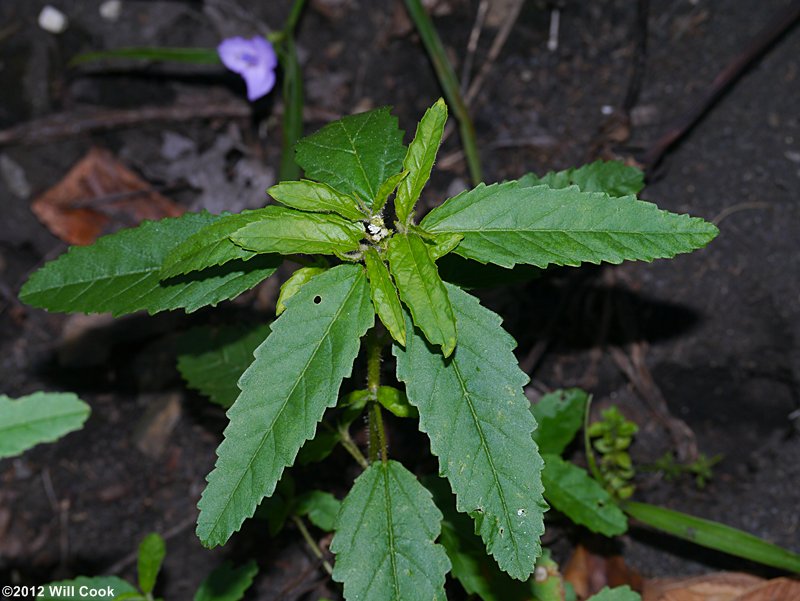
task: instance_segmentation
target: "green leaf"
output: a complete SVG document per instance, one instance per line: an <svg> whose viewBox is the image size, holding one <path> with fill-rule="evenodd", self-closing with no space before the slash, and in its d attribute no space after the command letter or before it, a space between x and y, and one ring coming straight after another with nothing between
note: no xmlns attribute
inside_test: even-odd
<svg viewBox="0 0 800 601"><path fill-rule="evenodd" d="M207 326L196 327L183 334L178 341L177 368L189 387L208 397L213 402L225 408L230 407L240 393L237 383L242 374L253 361L253 353L269 334L270 328L265 323L253 326L237 325L214 328Z"/></svg>
<svg viewBox="0 0 800 601"><path fill-rule="evenodd" d="M298 497L298 503L296 511L297 515L302 516L307 515L310 521L319 528L327 532L333 531L338 514L341 506L341 502L328 492L314 490Z"/></svg>
<svg viewBox="0 0 800 601"><path fill-rule="evenodd" d="M305 171L307 177L327 184L342 193L357 197L367 205L376 197L381 185L388 177L401 171L405 148L402 142L403 132L399 129L396 117L391 116L389 106L350 116L329 124L314 134L300 140L295 148L297 161Z"/></svg>
<svg viewBox="0 0 800 601"><path fill-rule="evenodd" d="M388 177L380 186L373 202L372 209L372 214L379 214L383 209L387 202L390 195L394 192L401 181L408 176L409 171L406 170Z"/></svg>
<svg viewBox="0 0 800 601"><path fill-rule="evenodd" d="M536 403L531 405L530 409L536 420L538 427L535 431L533 436L542 454L547 453L560 455L582 427L588 394L582 390L576 388L558 390L545 395Z"/></svg>
<svg viewBox="0 0 800 601"><path fill-rule="evenodd" d="M118 599L122 597L129 598L138 592L134 586L116 576L105 576L87 577L81 576L74 579L54 582L44 586L44 593L36 598L45 601L84 601L89 597L80 593L82 587L86 587L85 592L106 590L110 587L112 591L112 595L102 599Z"/></svg>
<svg viewBox="0 0 800 601"><path fill-rule="evenodd" d="M353 362L359 350L359 339L373 325L374 317L364 270L360 265L343 264L317 276L299 291L285 312L272 325L272 333L255 352L255 360L238 382L242 392L228 413L230 423L225 431L225 439L218 449L218 459L199 504L200 511L197 533L204 545L211 547L224 543L254 511L259 501L272 493L285 467L291 465L304 441L313 438L316 427L326 408L335 406L342 379L350 374Z"/></svg>
<svg viewBox="0 0 800 601"><path fill-rule="evenodd" d="M51 393L39 392L15 400L0 394L0 458L15 456L41 443L52 442L65 435L81 428L90 415L90 407L72 393Z"/></svg>
<svg viewBox="0 0 800 601"><path fill-rule="evenodd" d="M459 233L446 233L434 236L433 242L429 247L429 251L431 258L435 261L451 252L456 248L463 238L463 235Z"/></svg>
<svg viewBox="0 0 800 601"><path fill-rule="evenodd" d="M281 315L286 309L286 303L309 281L315 276L325 272L328 269L324 267L303 267L296 270L284 283L281 287L276 306L276 315Z"/></svg>
<svg viewBox="0 0 800 601"><path fill-rule="evenodd" d="M417 235L412 233L404 234L397 233L390 239L388 249L389 266L401 298L409 308L414 322L422 331L431 343L442 347L442 352L446 358L452 353L456 345L456 325L452 307L444 284L439 276L435 263L431 258L426 243Z"/></svg>
<svg viewBox="0 0 800 601"><path fill-rule="evenodd" d="M588 601L641 601L641 596L630 588L628 585L612 588L605 587L597 593L586 600Z"/></svg>
<svg viewBox="0 0 800 601"><path fill-rule="evenodd" d="M528 601L531 597L531 590L528 584L512 579L498 568L497 564L486 555L485 547L481 539L473 533L473 525L470 517L456 510L455 499L446 480L434 477L423 479L423 483L431 492L437 506L443 513L442 531L439 542L444 546L452 565L451 572L452 576L457 579L468 594L476 594L484 601Z"/></svg>
<svg viewBox="0 0 800 601"><path fill-rule="evenodd" d="M166 554L166 547L164 539L158 533L151 533L144 538L139 547L138 560L138 580L141 591L146 594L152 593Z"/></svg>
<svg viewBox="0 0 800 601"><path fill-rule="evenodd" d="M305 465L322 461L331 454L341 439L339 433L335 431L326 431L318 429L315 437L311 440L306 442L301 448L296 459L296 464Z"/></svg>
<svg viewBox="0 0 800 601"><path fill-rule="evenodd" d="M397 417L406 418L412 417L414 418L418 417L418 413L415 407L409 404L406 393L396 388L389 386L379 386L377 394L377 401L385 408Z"/></svg>
<svg viewBox="0 0 800 601"><path fill-rule="evenodd" d="M162 280L219 265L235 260L246 261L259 255L254 252L246 250L235 244L229 239L231 235L248 224L270 218L275 207L268 208L242 212L238 214L222 214L214 221L190 236L171 250L164 259L160 275ZM283 260L279 257L274 257L275 267Z"/></svg>
<svg viewBox="0 0 800 601"><path fill-rule="evenodd" d="M439 459L440 473L448 479L457 497L458 510L470 514L475 521L475 528L500 567L514 578L525 579L531 574L541 550L539 539L544 530L543 517L546 506L542 496L541 472L543 464L531 435L536 425L522 390L528 378L519 368L513 353L515 342L500 326L501 318L482 306L475 298L452 285L447 285L459 331L459 343L449 361L437 353L411 325L407 318L408 337L405 350L395 345L398 379L405 383L409 401L419 409L421 429L429 435L432 451Z"/></svg>
<svg viewBox="0 0 800 601"><path fill-rule="evenodd" d="M573 522L587 527L591 531L610 537L622 534L627 530L627 520L624 514L616 505L608 492L582 469L562 459L558 455L543 453L545 465L542 477L545 490L545 497L552 507L563 513Z"/></svg>
<svg viewBox="0 0 800 601"><path fill-rule="evenodd" d="M333 576L334 580L344 583L344 598L350 601L361 599L379 599L383 601L445 601L444 581L450 566L444 549L433 542L439 535L442 516L432 501L430 493L400 464L394 461L372 463L357 479L342 504L336 527L336 533L330 548L337 555Z"/></svg>
<svg viewBox="0 0 800 601"><path fill-rule="evenodd" d="M326 184L305 180L298 181L285 181L273 186L267 190L268 194L277 201L286 206L303 211L320 212L333 212L352 221L359 221L367 217L360 209L356 200L350 196L339 192Z"/></svg>
<svg viewBox="0 0 800 601"><path fill-rule="evenodd" d="M226 562L212 572L201 584L194 597L194 601L240 601L258 573L258 565L252 560L237 568L230 562Z"/></svg>
<svg viewBox="0 0 800 601"><path fill-rule="evenodd" d="M282 207L274 206L269 218L248 224L231 235L231 241L245 249L259 253L302 254L332 254L341 255L359 249L360 240L365 236L364 225L355 223L333 214L306 213Z"/></svg>
<svg viewBox="0 0 800 601"><path fill-rule="evenodd" d="M21 289L20 298L29 305L54 311L95 313L110 312L116 316L143 310L153 313L166 310L183 309L188 312L232 298L260 283L275 271L274 258L260 257L246 262L238 261L160 283L162 262L179 244L206 226L221 218L205 213L142 223L138 227L102 237L91 246L70 248L65 254L36 271Z"/></svg>
<svg viewBox="0 0 800 601"><path fill-rule="evenodd" d="M576 184L582 192L603 192L612 197L620 197L638 194L644 187L644 172L636 167L629 166L619 161L604 161L600 160L577 168L572 168L558 172L548 172L545 176L539 177L532 173L527 174L518 180L521 185L528 186L547 185L552 188L560 189Z"/></svg>
<svg viewBox="0 0 800 601"><path fill-rule="evenodd" d="M370 248L363 254L370 285L372 302L376 313L394 340L403 345L405 344L405 322L402 307L395 287L388 270L378 252L374 248Z"/></svg>
<svg viewBox="0 0 800 601"><path fill-rule="evenodd" d="M696 544L766 565L800 574L800 554L784 549L748 533L716 522L696 517L680 512L644 503L627 501L622 503L623 510L631 517L652 527Z"/></svg>
<svg viewBox="0 0 800 601"><path fill-rule="evenodd" d="M400 184L395 199L395 209L398 221L404 224L408 224L413 216L413 208L429 178L441 141L447 117L447 106L441 97L435 104L428 109L418 124L415 136L408 148L402 167L410 173Z"/></svg>
<svg viewBox="0 0 800 601"><path fill-rule="evenodd" d="M264 498L257 507L254 514L255 519L266 520L270 536L274 537L278 535L285 525L286 521L290 516L294 510L296 499L295 493L296 489L294 480L289 472L284 473L271 496Z"/></svg>
<svg viewBox="0 0 800 601"><path fill-rule="evenodd" d="M619 263L625 260L652 260L658 258L667 258L705 246L718 234L717 227L700 219L661 211L656 205L638 200L634 197L611 198L605 194L582 192L576 188L554 189L546 186L524 187L515 182L480 186L450 199L429 213L421 223L422 227L433 233L451 232L464 233L464 239L454 251L462 256L485 263L494 263L507 268L521 262L544 268L551 264L576 266L583 262L598 263L602 262Z"/></svg>

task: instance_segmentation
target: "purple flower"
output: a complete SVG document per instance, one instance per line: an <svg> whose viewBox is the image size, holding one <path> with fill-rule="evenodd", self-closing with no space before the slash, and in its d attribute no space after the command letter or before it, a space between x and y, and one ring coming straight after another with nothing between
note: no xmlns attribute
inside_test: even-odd
<svg viewBox="0 0 800 601"><path fill-rule="evenodd" d="M270 42L263 38L257 36L250 39L236 37L225 39L219 45L217 50L222 63L229 69L241 75L245 80L248 99L253 101L265 95L271 91L275 83L275 70L277 66L277 56Z"/></svg>

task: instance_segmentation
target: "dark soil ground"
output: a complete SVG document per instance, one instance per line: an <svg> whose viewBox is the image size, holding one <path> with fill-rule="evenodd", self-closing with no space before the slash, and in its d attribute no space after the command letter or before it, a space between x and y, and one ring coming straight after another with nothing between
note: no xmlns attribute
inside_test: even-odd
<svg viewBox="0 0 800 601"><path fill-rule="evenodd" d="M800 32L793 30L759 61L667 158L642 196L671 211L688 212L717 222L722 232L709 248L671 261L553 272L538 280L484 295L519 342L518 356L532 372L531 397L555 387L582 386L594 393L596 409L615 403L642 427L632 454L643 465L671 450L691 450L692 438L676 434L676 419L687 423L702 454L724 456L708 486L699 490L688 477L671 481L648 471L640 474L638 498L723 521L800 552L800 201ZM270 319L276 286L271 283L218 311L194 315L132 316L111 324L108 319L53 315L24 307L14 299L28 273L66 248L29 211L32 198L58 181L92 145L106 147L175 200L192 208L237 209L259 205L278 165L280 99L275 95L255 105L257 118L145 124L105 133L83 134L44 144L0 147L0 392L15 397L40 389L76 391L93 406L86 429L0 465L0 581L34 584L77 575L116 572L131 578L136 568L129 555L147 532L169 533L169 553L159 591L165 599L189 599L204 576L225 558L255 557L262 569L250 599L315 599L340 596L292 527L271 539L261 523L250 523L222 550L204 551L193 534L195 508L225 423L223 412L183 388L174 366L174 335L192 324L211 319ZM550 12L537 2L528 2L472 107L487 182L581 164L611 146L608 111L621 108L637 51L635 2L563 2L558 51L546 50ZM64 65L75 52L128 45L213 46L222 35L253 33L258 21L280 28L289 2L240 3L256 18L243 18L226 3L128 1L115 24L100 19L97 3L63 0L56 4L71 17L70 29L56 37L35 26L42 0L0 2L0 128L65 110L166 105L188 96L195 102L233 101L244 92L239 79L200 70L68 76ZM441 92L419 41L406 25L400 1L317 0L306 13L298 35L307 91L306 128L309 132L343 114L391 103L407 131ZM614 148L624 158L648 149L673 119L687 112L713 79L772 15L787 4L785 0L651 2L646 70L629 137ZM760 570L750 564L635 529L619 542L625 559L646 576L687 574L722 569ZM477 1L438 1L437 27L460 71ZM426 199L431 204L466 187L468 178L456 134L447 139ZM148 413L178 419L163 447L142 433ZM389 426L399 456L412 462L416 439L394 421ZM548 536L562 560L582 533L557 527ZM189 145L184 159L165 157L169 137ZM480 66L496 29L486 28L475 60ZM199 183L189 177L198 171L222 175ZM340 469L322 469L335 488Z"/></svg>

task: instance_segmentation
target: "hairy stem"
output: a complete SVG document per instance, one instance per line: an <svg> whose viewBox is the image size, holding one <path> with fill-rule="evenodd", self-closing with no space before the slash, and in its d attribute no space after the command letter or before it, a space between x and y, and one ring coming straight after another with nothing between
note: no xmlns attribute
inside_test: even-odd
<svg viewBox="0 0 800 601"><path fill-rule="evenodd" d="M383 340L375 327L368 335L367 344L367 387L370 396L369 401L370 408L368 416L369 422L370 444L369 453L370 463L375 461L380 457L384 463L388 460L388 451L380 404L378 402L378 391L380 386L381 372L381 360Z"/></svg>

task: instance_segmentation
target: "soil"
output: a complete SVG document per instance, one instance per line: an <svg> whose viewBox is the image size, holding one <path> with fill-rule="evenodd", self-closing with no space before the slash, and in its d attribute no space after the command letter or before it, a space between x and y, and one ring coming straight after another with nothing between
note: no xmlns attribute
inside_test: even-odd
<svg viewBox="0 0 800 601"><path fill-rule="evenodd" d="M651 463L667 451L691 449L692 438L676 436L666 427L679 418L689 425L700 453L723 456L710 482L700 490L689 476L670 481L656 473L639 471L637 498L725 522L800 552L800 254L800 204L794 191L800 182L800 32L794 28L757 62L665 160L642 195L663 208L715 220L722 233L707 249L669 261L549 271L543 278L482 294L519 342L518 356L532 368L531 398L552 387L583 386L594 394L596 410L615 403L642 428L631 451L637 464ZM57 182L94 144L108 149L179 203L196 210L198 199L225 193L233 210L256 205L278 166L280 98L276 93L254 105L254 118L142 124L105 133L84 133L50 143L1 147L0 207L0 392L16 398L39 389L76 391L94 410L84 430L0 464L0 581L30 584L111 571L135 578L130 554L147 532L169 533L168 556L158 593L166 599L189 599L202 578L225 558L256 558L262 570L248 599L339 599L342 591L326 577L292 526L273 539L253 520L221 550L203 550L193 533L196 505L225 423L223 412L182 387L174 362L175 334L198 322L271 318L276 284L270 283L217 311L110 320L50 314L23 306L15 298L28 274L66 248L30 212L30 200ZM715 77L786 1L758 0L651 3L646 69L629 136L615 145L608 113L621 110L637 49L636 3L565 1L562 5L558 50L547 51L550 12L543 2L527 2L472 107L487 182L581 164L611 146L619 157L638 156L697 101ZM240 3L252 16L237 16L236 3L210 3L216 18L196 2L125 2L118 22L103 21L94 2L62 0L56 4L70 17L70 27L60 36L44 32L35 25L43 0L0 2L0 128L65 110L169 105L180 97L237 99L244 91L238 78L198 69L163 68L96 74L66 70L66 63L76 52L119 46L213 46L222 35L255 33L259 22L279 29L289 3ZM307 89L305 126L308 133L343 114L391 103L407 131L440 93L426 54L405 20L400 1L316 0L305 13L298 38ZM626 561L647 576L691 574L722 568L769 572L754 565L635 528L618 542ZM478 4L474 0L435 1L435 24L459 71ZM468 185L457 134L443 145L439 168L424 196L430 206ZM254 173L245 185L231 177L188 186L187 169L164 157L165 135L188 140L205 171L231 175L248 162ZM412 462L422 440L394 420L388 425L399 457ZM163 445L144 433L177 396L180 414ZM548 535L561 560L583 533L559 527ZM483 63L494 29L485 29L474 61ZM638 385L620 368L627 360L639 377ZM325 468L334 491L343 485ZM338 451L331 462L350 465ZM656 408L663 397L669 414Z"/></svg>

